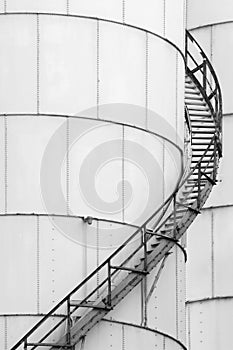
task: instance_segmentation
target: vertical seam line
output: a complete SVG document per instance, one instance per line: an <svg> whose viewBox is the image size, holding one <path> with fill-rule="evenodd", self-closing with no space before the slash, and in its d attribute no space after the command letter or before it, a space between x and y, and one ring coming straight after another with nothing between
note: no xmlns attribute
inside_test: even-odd
<svg viewBox="0 0 233 350"><path fill-rule="evenodd" d="M37 114L41 113L40 112L40 21L39 14L37 14Z"/></svg>
<svg viewBox="0 0 233 350"><path fill-rule="evenodd" d="M7 0L4 0L4 13L8 12L7 11Z"/></svg>
<svg viewBox="0 0 233 350"><path fill-rule="evenodd" d="M99 262L100 264L99 257L99 221L97 221L96 236L96 242L97 248L96 255L96 259L97 269L99 266ZM97 273L97 288L99 285L100 279L99 270ZM97 289L97 299L99 296L99 289Z"/></svg>
<svg viewBox="0 0 233 350"><path fill-rule="evenodd" d="M186 36L187 20L187 5L186 0L183 0L183 36L184 34L183 41L183 49L185 49L185 40Z"/></svg>
<svg viewBox="0 0 233 350"><path fill-rule="evenodd" d="M215 271L214 256L215 258L214 249L214 214L212 210L211 215L211 284L212 288L211 289L212 293L212 297L214 297L215 293Z"/></svg>
<svg viewBox="0 0 233 350"><path fill-rule="evenodd" d="M162 192L163 198L163 204L165 200L165 141L163 138L162 143L162 163L163 179L163 189L162 187L163 194Z"/></svg>
<svg viewBox="0 0 233 350"><path fill-rule="evenodd" d="M123 124L122 129L122 220L124 223L125 219L125 129Z"/></svg>
<svg viewBox="0 0 233 350"><path fill-rule="evenodd" d="M70 10L70 4L69 0L67 0L66 5L67 16L68 14L69 16Z"/></svg>
<svg viewBox="0 0 233 350"><path fill-rule="evenodd" d="M145 120L145 128L148 129L148 85L149 67L149 36L147 31L146 33L146 59L145 76L145 107L146 111Z"/></svg>
<svg viewBox="0 0 233 350"><path fill-rule="evenodd" d="M178 279L178 249L176 244L175 249L175 270L176 288L176 338L179 339L179 312L178 301L179 295L178 297L179 292Z"/></svg>
<svg viewBox="0 0 233 350"><path fill-rule="evenodd" d="M213 65L213 26L210 26L210 60ZM212 87L213 78L211 73L210 78L210 83Z"/></svg>
<svg viewBox="0 0 233 350"><path fill-rule="evenodd" d="M5 350L9 349L8 348L8 323L7 316L5 316L4 319L4 341L5 345L4 343Z"/></svg>
<svg viewBox="0 0 233 350"><path fill-rule="evenodd" d="M125 24L125 16L126 4L126 0L122 0L122 23Z"/></svg>
<svg viewBox="0 0 233 350"><path fill-rule="evenodd" d="M69 189L70 181L70 162L69 155L70 137L70 130L69 119L67 116L66 123L66 207L67 215L71 214L70 213L70 187Z"/></svg>
<svg viewBox="0 0 233 350"><path fill-rule="evenodd" d="M163 0L163 35L165 38L166 34L166 0Z"/></svg>
<svg viewBox="0 0 233 350"><path fill-rule="evenodd" d="M176 143L177 145L178 133L178 73L179 75L178 68L178 52L176 52L176 85L175 89L176 89L175 96L176 102L175 102L176 104L175 111L175 115L176 121L175 119L176 135Z"/></svg>
<svg viewBox="0 0 233 350"><path fill-rule="evenodd" d="M4 115L4 139L5 137L4 144L4 169L5 167L4 176L4 193L5 197L4 202L5 210L5 214L7 214L8 210L8 122L7 115Z"/></svg>
<svg viewBox="0 0 233 350"><path fill-rule="evenodd" d="M125 328L123 324L122 327L122 350L123 350L127 349L125 347Z"/></svg>
<svg viewBox="0 0 233 350"><path fill-rule="evenodd" d="M37 248L36 264L37 272L37 312L39 315L40 311L40 221L39 221L40 219L38 215L37 216L36 224Z"/></svg>
<svg viewBox="0 0 233 350"><path fill-rule="evenodd" d="M163 350L166 350L166 338L167 337L163 336Z"/></svg>
<svg viewBox="0 0 233 350"><path fill-rule="evenodd" d="M96 66L97 72L97 95L96 97L97 101L96 100L97 106L97 119L99 119L99 112L100 94L100 62L99 63L100 56L99 58L100 50L100 26L98 18L97 20L97 62Z"/></svg>
<svg viewBox="0 0 233 350"><path fill-rule="evenodd" d="M188 310L188 338L189 350L191 350L191 308L189 303Z"/></svg>

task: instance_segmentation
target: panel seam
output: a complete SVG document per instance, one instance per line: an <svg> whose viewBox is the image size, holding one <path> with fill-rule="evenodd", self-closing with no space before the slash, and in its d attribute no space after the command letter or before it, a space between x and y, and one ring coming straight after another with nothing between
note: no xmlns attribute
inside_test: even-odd
<svg viewBox="0 0 233 350"><path fill-rule="evenodd" d="M100 61L99 53L100 55L100 26L98 18L97 21L97 55L97 61L96 65L97 73L96 71L97 77L97 90L96 94L97 112L97 119L99 119L99 112L100 94L100 64L99 59Z"/></svg>
<svg viewBox="0 0 233 350"><path fill-rule="evenodd" d="M4 156L4 169L5 167L4 176L4 191L5 199L4 197L5 214L7 214L8 210L8 120L6 114L4 117Z"/></svg>
<svg viewBox="0 0 233 350"><path fill-rule="evenodd" d="M145 69L145 110L146 108L145 115L145 128L148 129L148 85L149 67L149 37L147 31L146 33L146 46Z"/></svg>
<svg viewBox="0 0 233 350"><path fill-rule="evenodd" d="M68 16L70 12L70 1L68 0L66 2L66 10Z"/></svg>
<svg viewBox="0 0 233 350"><path fill-rule="evenodd" d="M122 221L125 222L125 130L123 125L122 128Z"/></svg>
<svg viewBox="0 0 233 350"><path fill-rule="evenodd" d="M36 220L36 224L37 248L36 264L37 274L37 312L39 315L40 311L40 218L37 214Z"/></svg>
<svg viewBox="0 0 233 350"><path fill-rule="evenodd" d="M166 0L163 0L163 35L165 38L166 34Z"/></svg>
<svg viewBox="0 0 233 350"><path fill-rule="evenodd" d="M69 118L67 118L66 121L66 209L68 217L70 213L70 159L69 155L70 137L70 127Z"/></svg>
<svg viewBox="0 0 233 350"><path fill-rule="evenodd" d="M214 260L215 256L214 251L214 214L212 210L211 215L211 286L212 298L214 297L215 293L215 264Z"/></svg>
<svg viewBox="0 0 233 350"><path fill-rule="evenodd" d="M37 88L36 86L37 92L37 114L41 113L40 112L40 21L39 14L37 14Z"/></svg>
<svg viewBox="0 0 233 350"><path fill-rule="evenodd" d="M125 22L126 8L126 0L122 0L122 21L123 25Z"/></svg>

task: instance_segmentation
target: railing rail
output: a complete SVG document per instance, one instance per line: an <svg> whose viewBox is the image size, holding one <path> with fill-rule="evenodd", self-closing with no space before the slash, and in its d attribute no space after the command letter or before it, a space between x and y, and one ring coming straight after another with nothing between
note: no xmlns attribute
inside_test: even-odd
<svg viewBox="0 0 233 350"><path fill-rule="evenodd" d="M154 236L162 236L157 232L173 217L173 236L166 238L176 240L177 216L177 207L181 205L190 209L195 206L199 211L202 195L201 182L204 180L214 185L216 179L218 160L222 154L221 140L222 128L222 103L221 92L217 78L211 64L199 45L188 31L186 37L186 49L187 73L198 87L212 114L216 128L215 133L196 165L191 170L188 175L183 178L175 190L155 212L118 248L98 267L91 273L77 286L69 293L54 307L29 331L13 346L11 350L16 350L19 346L23 344L25 350L29 347L32 350L38 347L59 327L65 323L66 327L66 344L61 344L68 348L72 348L71 339L71 317L78 309L86 305L92 296L96 293L102 296L104 285L105 298L99 299L98 303L102 301L105 308L112 309L113 278L120 271L129 271L134 272L132 268L129 269L126 265L130 260L134 258L139 251L143 251L144 262L143 267L138 273L147 274L147 263L148 241ZM43 335L41 339L35 343L29 342L29 338L52 316L63 306L67 313L56 325ZM179 203L179 193L187 182L195 174L197 173L197 178L192 187L198 187L197 198L190 208L185 202ZM104 279L93 289L86 296L76 307L71 307L72 297L78 292L94 277L95 277L103 271L105 271ZM113 261L135 239L140 242L136 248L132 248L128 256L115 266ZM198 48L200 62L193 58L189 51L189 46L192 44ZM206 154L212 150L211 157L205 166L202 165ZM211 162L213 163L213 171L208 174L206 170ZM190 68L189 63L190 58L195 65L195 68ZM172 213L167 213L171 205L173 206ZM211 90L210 94L207 93L208 87L211 84ZM57 344L52 344L46 343L49 348ZM201 78L196 76L198 72L201 73ZM148 232L148 224L151 224L150 229ZM210 77L214 86L210 82Z"/></svg>
<svg viewBox="0 0 233 350"><path fill-rule="evenodd" d="M217 142L218 151L220 154L220 158L222 155L222 96L220 87L218 79L216 74L210 61L203 50L199 44L195 39L190 33L191 32L186 31L186 60L187 74L191 76L193 81L195 82L212 113L212 115L215 121L216 128ZM193 57L193 55L189 49L191 45L195 48L196 58ZM198 73L200 73L198 77Z"/></svg>

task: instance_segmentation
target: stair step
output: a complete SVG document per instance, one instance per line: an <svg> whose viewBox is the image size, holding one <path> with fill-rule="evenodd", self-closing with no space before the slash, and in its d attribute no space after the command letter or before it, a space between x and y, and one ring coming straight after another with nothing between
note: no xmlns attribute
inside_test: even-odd
<svg viewBox="0 0 233 350"><path fill-rule="evenodd" d="M159 243L154 243L150 245L152 246L151 247L155 249L157 246L158 248Z"/></svg>
<svg viewBox="0 0 233 350"><path fill-rule="evenodd" d="M201 96L198 90L185 89L185 96L190 95L195 96L193 95L197 96Z"/></svg>
<svg viewBox="0 0 233 350"><path fill-rule="evenodd" d="M214 128L210 130L199 130L198 128L194 127L192 127L192 132L195 134L211 134L213 137L215 133L215 129ZM206 126L205 129L207 129Z"/></svg>
<svg viewBox="0 0 233 350"><path fill-rule="evenodd" d="M204 101L204 99L200 96L191 96L189 97L185 96L185 100L198 101Z"/></svg>
<svg viewBox="0 0 233 350"><path fill-rule="evenodd" d="M195 101L186 101L189 99L186 98L185 100L188 105L191 106L198 106L196 107L201 106L206 106L206 103L201 101L202 100L198 101L200 100L193 102ZM191 107L188 107L188 109L191 109Z"/></svg>
<svg viewBox="0 0 233 350"><path fill-rule="evenodd" d="M196 146L201 145L199 146L203 145L206 146L206 149L209 144L210 144L211 138L203 138L195 137L191 139L195 141L192 141L192 145ZM198 139L199 141L199 142L197 141Z"/></svg>
<svg viewBox="0 0 233 350"><path fill-rule="evenodd" d="M194 84L189 82L185 82L185 88L190 89L190 88L195 89L197 89L195 85Z"/></svg>
<svg viewBox="0 0 233 350"><path fill-rule="evenodd" d="M66 349L73 349L73 345L68 345L63 343L59 344L58 342L58 344L54 343L48 343L42 342L44 343L27 343L27 347L35 347L33 348L40 347L44 347L45 349L49 347L51 348Z"/></svg>
<svg viewBox="0 0 233 350"><path fill-rule="evenodd" d="M78 300L71 300L70 305L72 307L80 307L89 308L98 309L103 310L101 309L106 309L106 306L103 302L102 305L93 305L94 303L93 301L81 302Z"/></svg>
<svg viewBox="0 0 233 350"><path fill-rule="evenodd" d="M192 141L195 140L200 140L200 142L205 141L205 140L208 141L209 144L211 140L213 136L213 135L209 137L204 135L199 135L201 136L192 136ZM197 141L193 142L191 142L195 144L196 142Z"/></svg>
<svg viewBox="0 0 233 350"><path fill-rule="evenodd" d="M189 106L188 110L189 109L190 111L200 112L198 111L203 112L209 112L209 108L205 107L207 106L205 105L201 106L197 106L193 107L194 106ZM189 113L191 114L193 112Z"/></svg>

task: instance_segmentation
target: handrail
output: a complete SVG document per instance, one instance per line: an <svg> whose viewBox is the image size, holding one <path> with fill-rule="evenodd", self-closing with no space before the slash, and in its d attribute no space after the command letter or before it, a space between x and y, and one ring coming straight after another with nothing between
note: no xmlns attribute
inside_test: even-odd
<svg viewBox="0 0 233 350"><path fill-rule="evenodd" d="M212 112L215 121L218 147L218 151L221 158L222 154L222 96L220 87L218 79L216 74L210 61L201 47L189 31L186 31L186 55L185 53L186 61L187 72L189 76L190 75L198 87L202 95L209 107ZM193 57L189 50L190 42L199 50L195 51L199 53L200 62L197 62ZM195 65L194 69L189 68L189 58L191 58ZM208 78L208 74L207 69L208 69L215 86L213 87ZM196 75L197 72L201 72L202 77L201 82ZM208 96L207 89L207 84L211 87L211 92ZM212 102L213 98L214 98L215 103Z"/></svg>
<svg viewBox="0 0 233 350"><path fill-rule="evenodd" d="M116 274L116 269L111 273L111 261L135 238L142 238L141 244L133 252L129 257L121 263L122 265L131 258L135 256L135 253L144 247L145 249L144 269L146 270L146 256L147 252L146 247L147 241L153 237L158 231L171 217L174 213L174 233L176 228L176 205L183 205L175 201L179 191L197 170L198 174L198 178L195 182L198 187L198 196L193 203L197 203L197 208L199 209L202 192L201 189L201 183L203 175L208 180L214 183L216 179L217 165L217 159L222 156L221 150L222 106L221 90L215 73L210 62L191 34L187 32L186 39L187 73L196 84L209 107L212 113L216 128L215 133L199 160L189 173L189 174L182 179L173 192L157 210L119 247L99 266L70 292L54 307L33 327L13 346L11 350L16 350L23 342L25 349L27 349L28 339L39 327L63 305L67 303L67 310L70 310L70 301L73 294L77 293L90 279L98 274L103 268L107 268L108 273L106 278L87 296L80 302L84 304L86 300L97 291L106 283L109 289L106 300L107 302L106 306L111 307L111 277ZM216 86L215 92L211 98L214 97L217 101L214 107L211 103L206 92L206 73L205 69L199 69L204 78L201 83L195 75L198 70L192 71L188 66L188 45L189 41L194 42L200 50L200 54L203 58L203 63L209 69ZM203 169L201 166L203 160L209 150L214 150L210 161L214 156L214 164L212 174L206 174L206 170L209 163ZM67 315L40 340L38 344L44 340L59 326L68 319L68 329L70 326L70 315L80 306L76 306L74 310L67 312ZM147 233L147 225L159 214L160 214L153 226L152 232ZM167 217L161 222L165 215L169 207L174 200L174 212ZM38 346L35 344L32 350Z"/></svg>

